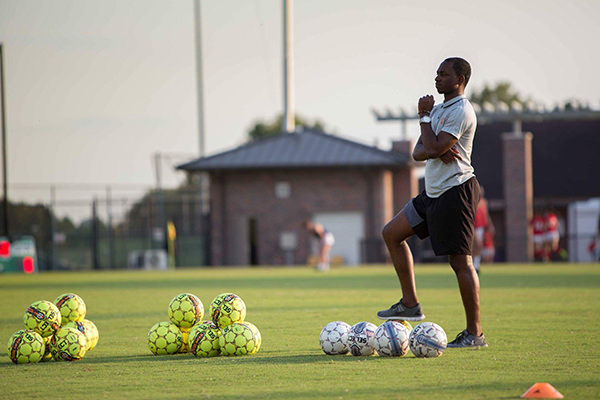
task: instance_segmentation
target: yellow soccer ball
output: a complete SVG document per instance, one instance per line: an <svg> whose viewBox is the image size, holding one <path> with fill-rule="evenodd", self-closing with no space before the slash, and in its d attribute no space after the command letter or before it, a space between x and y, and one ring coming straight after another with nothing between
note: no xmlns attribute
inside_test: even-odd
<svg viewBox="0 0 600 400"><path fill-rule="evenodd" d="M86 351L92 350L95 346L98 340L98 331L95 325L91 321L87 320L80 321L71 321L62 326L76 329L85 335L87 344Z"/></svg>
<svg viewBox="0 0 600 400"><path fill-rule="evenodd" d="M68 327L61 327L52 337L50 344L50 348L53 358L58 361L75 361L80 360L85 356L87 349L87 341L85 335L77 329Z"/></svg>
<svg viewBox="0 0 600 400"><path fill-rule="evenodd" d="M244 321L246 314L246 307L244 302L238 295L231 293L227 293L225 294L221 294L216 297L211 304L211 309L212 311L210 316L213 321L222 329L233 323L240 323Z"/></svg>
<svg viewBox="0 0 600 400"><path fill-rule="evenodd" d="M32 330L38 333L43 337L47 337L52 335L61 327L61 314L57 307L52 303L45 300L37 301L31 304L26 310L23 318L26 329Z"/></svg>
<svg viewBox="0 0 600 400"><path fill-rule="evenodd" d="M157 355L176 354L182 346L183 340L182 334L178 326L170 322L160 322L151 327L147 339L150 350L153 354Z"/></svg>
<svg viewBox="0 0 600 400"><path fill-rule="evenodd" d="M183 342L181 347L178 352L179 353L185 353L189 351L188 340L190 331L194 328L187 328L179 327L180 331L181 331L182 337Z"/></svg>
<svg viewBox="0 0 600 400"><path fill-rule="evenodd" d="M9 339L7 348L8 352L8 355L13 363L17 364L28 363L33 363L41 361L44 356L45 348L44 340L40 334L32 330L19 330L12 335Z"/></svg>
<svg viewBox="0 0 600 400"><path fill-rule="evenodd" d="M205 321L197 325L189 332L189 351L197 357L212 357L220 355L219 337L221 333L217 325L212 321Z"/></svg>
<svg viewBox="0 0 600 400"><path fill-rule="evenodd" d="M197 296L187 293L182 293L171 300L168 309L168 315L171 322L179 327L190 328L202 320L204 313L203 304Z"/></svg>
<svg viewBox="0 0 600 400"><path fill-rule="evenodd" d="M258 352L260 348L262 340L260 331L258 329L255 325L250 322L244 320L243 324L247 326L253 331L255 339L255 347L253 351L249 354L254 354Z"/></svg>
<svg viewBox="0 0 600 400"><path fill-rule="evenodd" d="M84 301L77 294L71 293L59 295L54 301L54 303L59 310L61 314L62 322L63 325L71 321L80 321L84 319L86 314L86 306Z"/></svg>
<svg viewBox="0 0 600 400"><path fill-rule="evenodd" d="M227 356L236 356L249 354L253 354L257 346L257 339L252 329L248 326L242 323L234 323L227 326L223 329L219 338L219 342L221 354Z"/></svg>

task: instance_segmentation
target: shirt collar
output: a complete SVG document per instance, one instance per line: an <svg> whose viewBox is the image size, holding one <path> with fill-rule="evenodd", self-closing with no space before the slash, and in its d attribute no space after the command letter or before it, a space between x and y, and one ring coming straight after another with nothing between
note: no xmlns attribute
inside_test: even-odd
<svg viewBox="0 0 600 400"><path fill-rule="evenodd" d="M442 108L446 108L449 107L454 104L463 99L467 99L465 95L460 95L446 102L442 103Z"/></svg>

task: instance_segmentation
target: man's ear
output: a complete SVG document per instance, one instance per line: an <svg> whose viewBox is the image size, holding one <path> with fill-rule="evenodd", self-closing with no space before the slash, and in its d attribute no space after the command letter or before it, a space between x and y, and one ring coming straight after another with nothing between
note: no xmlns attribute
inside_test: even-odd
<svg viewBox="0 0 600 400"><path fill-rule="evenodd" d="M464 75L459 75L458 77L458 81L459 85L461 85L465 86L465 80L466 80Z"/></svg>

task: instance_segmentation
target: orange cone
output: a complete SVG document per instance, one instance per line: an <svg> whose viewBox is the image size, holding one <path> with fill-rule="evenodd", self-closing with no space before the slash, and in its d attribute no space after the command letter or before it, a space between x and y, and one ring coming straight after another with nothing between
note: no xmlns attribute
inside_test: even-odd
<svg viewBox="0 0 600 400"><path fill-rule="evenodd" d="M562 399L564 396L549 383L536 383L530 387L520 398L531 398L554 399Z"/></svg>

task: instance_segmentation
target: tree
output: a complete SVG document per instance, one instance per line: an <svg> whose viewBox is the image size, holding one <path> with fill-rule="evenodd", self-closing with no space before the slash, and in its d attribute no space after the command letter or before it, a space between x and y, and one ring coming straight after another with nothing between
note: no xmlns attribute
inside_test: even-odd
<svg viewBox="0 0 600 400"><path fill-rule="evenodd" d="M258 140L281 133L282 129L283 115L280 114L271 121L267 122L260 120L256 121L248 133L248 141L250 142ZM323 122L316 120L312 123L300 116L296 115L295 118L295 125L300 126L321 132L325 132L325 126Z"/></svg>
<svg viewBox="0 0 600 400"><path fill-rule="evenodd" d="M487 85L486 83L480 91L474 90L470 97L470 101L481 105L485 103L489 103L493 104L502 103L510 104L517 103L524 106L526 103L531 102L531 98L525 98L512 87L511 83L505 81L501 81L492 86Z"/></svg>

